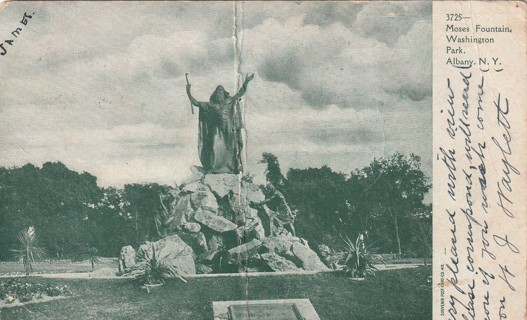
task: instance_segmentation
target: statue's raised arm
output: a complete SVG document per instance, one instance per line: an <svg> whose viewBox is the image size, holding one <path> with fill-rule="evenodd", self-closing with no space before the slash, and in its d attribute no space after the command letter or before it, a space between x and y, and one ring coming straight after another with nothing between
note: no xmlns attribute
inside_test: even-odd
<svg viewBox="0 0 527 320"><path fill-rule="evenodd" d="M254 78L254 74L248 75L250 74L246 74L246 77L244 82L242 86L238 92L233 96L233 100L235 101L239 99L240 97L244 95L247 89L248 83Z"/></svg>
<svg viewBox="0 0 527 320"><path fill-rule="evenodd" d="M197 100L192 96L191 91L191 84L187 84L186 87L186 91L189 98L193 106L200 107L201 107L201 105L198 100Z"/></svg>

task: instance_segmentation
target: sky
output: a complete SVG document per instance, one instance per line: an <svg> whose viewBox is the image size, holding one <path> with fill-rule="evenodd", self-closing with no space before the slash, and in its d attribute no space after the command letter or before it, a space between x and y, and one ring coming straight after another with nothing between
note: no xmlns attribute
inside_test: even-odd
<svg viewBox="0 0 527 320"><path fill-rule="evenodd" d="M259 162L264 151L277 155L284 173L290 168L330 166L334 170L346 173L368 165L374 158L389 156L395 152L414 153L422 158L422 169L430 178L432 173L432 47L431 2L358 2L245 2L18 2L0 5L0 39L15 39L12 45L3 44L8 53L0 57L0 166L11 167L30 163L39 166L48 161L60 161L74 171L86 171L96 176L100 186L121 186L127 183L179 183L190 174L189 166L200 164L197 149L198 113L192 114L185 90L185 73L189 73L193 94L199 101L207 101L216 86L221 84L233 95L245 73L255 73L243 101L246 135L247 170L256 176L264 170ZM24 12L34 14L26 26L19 24ZM10 35L18 27L24 27L16 39Z"/></svg>

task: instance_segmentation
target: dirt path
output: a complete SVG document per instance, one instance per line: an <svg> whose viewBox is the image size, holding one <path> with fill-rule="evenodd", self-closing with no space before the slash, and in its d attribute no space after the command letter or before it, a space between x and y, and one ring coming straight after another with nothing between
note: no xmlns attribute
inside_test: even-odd
<svg viewBox="0 0 527 320"><path fill-rule="evenodd" d="M57 273L36 273L29 275L31 276L47 278L82 279L119 279L134 278L130 276L120 276L114 275L118 272L117 268L112 268L106 267L93 271L95 272L79 272ZM309 275L318 273L320 272L300 271L296 271L294 272L262 272L240 273L214 274L202 274L188 275L185 277L192 278L227 277L265 276L282 275ZM378 264L374 266L380 271L415 268L423 265L421 264ZM0 274L0 278L26 277L21 273L19 274ZM323 272L334 272L333 270Z"/></svg>

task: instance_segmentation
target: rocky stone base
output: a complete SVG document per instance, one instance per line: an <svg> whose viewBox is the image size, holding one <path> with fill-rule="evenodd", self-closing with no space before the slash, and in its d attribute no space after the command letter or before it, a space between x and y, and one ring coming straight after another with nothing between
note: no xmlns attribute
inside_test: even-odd
<svg viewBox="0 0 527 320"><path fill-rule="evenodd" d="M156 218L156 225L161 239L155 242L148 242L140 246L137 251L129 245L122 248L119 263L119 271L124 274L130 271L137 263L141 263L141 258L155 248L157 257L177 267L183 274L239 272L248 268L259 271L290 271L305 270L310 271L327 270L314 251L310 249L305 240L285 235L269 238L264 237L270 233L269 218L264 210L251 207L251 202L260 202L266 198L258 186L242 179L240 175L230 174L206 174L198 167L191 167L192 175L170 196L174 199L168 204L162 201L168 197L160 197L165 211L163 215Z"/></svg>
<svg viewBox="0 0 527 320"><path fill-rule="evenodd" d="M289 236L279 236L275 237L269 237L262 240L254 240L250 242L228 250L228 259L226 260L228 264L241 266L256 272L273 271L277 272L300 271L326 271L330 269L323 263L315 252L309 248L307 241L300 238Z"/></svg>

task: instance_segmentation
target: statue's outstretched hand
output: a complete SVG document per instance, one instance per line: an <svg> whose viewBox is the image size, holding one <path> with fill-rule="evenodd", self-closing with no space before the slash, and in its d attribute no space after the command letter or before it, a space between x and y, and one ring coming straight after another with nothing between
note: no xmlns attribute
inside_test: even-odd
<svg viewBox="0 0 527 320"><path fill-rule="evenodd" d="M250 74L252 75L246 74L246 80L247 82L251 81L254 77L254 73Z"/></svg>

